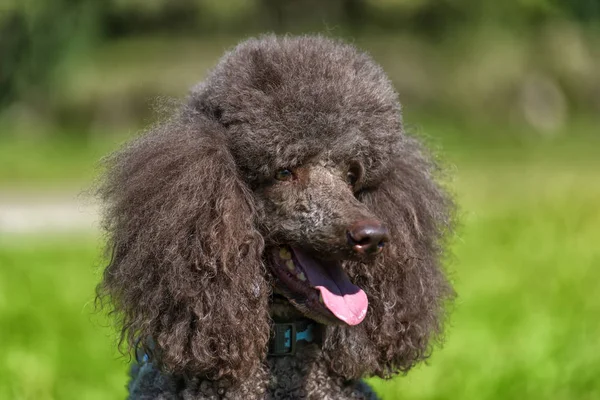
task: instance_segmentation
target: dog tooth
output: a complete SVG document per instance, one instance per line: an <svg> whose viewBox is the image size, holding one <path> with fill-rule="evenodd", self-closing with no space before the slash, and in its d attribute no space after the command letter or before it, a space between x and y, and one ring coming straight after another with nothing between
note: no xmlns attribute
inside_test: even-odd
<svg viewBox="0 0 600 400"><path fill-rule="evenodd" d="M291 254L289 250L285 248L281 248L279 254L281 259L288 260L292 259L291 258Z"/></svg>
<svg viewBox="0 0 600 400"><path fill-rule="evenodd" d="M300 279L302 281L306 281L306 278L303 272L301 272L297 274L298 279Z"/></svg>
<svg viewBox="0 0 600 400"><path fill-rule="evenodd" d="M291 271L294 271L295 270L295 266L293 260L288 260L286 263L286 267Z"/></svg>

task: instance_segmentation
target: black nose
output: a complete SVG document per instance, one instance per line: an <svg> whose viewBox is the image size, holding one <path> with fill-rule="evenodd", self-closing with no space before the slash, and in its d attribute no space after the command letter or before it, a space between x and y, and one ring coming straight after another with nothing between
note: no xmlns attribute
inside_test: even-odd
<svg viewBox="0 0 600 400"><path fill-rule="evenodd" d="M347 233L348 241L354 252L361 254L379 254L383 249L385 243L389 241L389 231L382 223L376 220L365 220L354 223L349 229Z"/></svg>

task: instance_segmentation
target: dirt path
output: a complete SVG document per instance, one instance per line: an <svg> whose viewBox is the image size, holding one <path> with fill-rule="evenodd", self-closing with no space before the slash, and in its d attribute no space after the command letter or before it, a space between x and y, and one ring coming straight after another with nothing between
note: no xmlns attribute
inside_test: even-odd
<svg viewBox="0 0 600 400"><path fill-rule="evenodd" d="M0 234L15 233L62 232L74 232L93 231L98 229L98 206L90 200L76 194L64 193L0 193Z"/></svg>

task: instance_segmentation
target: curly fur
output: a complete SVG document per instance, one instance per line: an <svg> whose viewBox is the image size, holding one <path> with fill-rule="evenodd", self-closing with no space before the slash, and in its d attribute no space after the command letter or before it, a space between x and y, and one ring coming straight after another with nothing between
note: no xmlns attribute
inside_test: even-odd
<svg viewBox="0 0 600 400"><path fill-rule="evenodd" d="M132 398L264 398L373 396L357 379L373 375L388 377L407 370L427 356L441 332L445 305L453 293L441 269L446 239L452 228L452 203L436 180L437 168L417 141L404 133L397 94L382 70L369 56L344 43L321 37L263 37L246 41L226 55L203 83L194 88L187 103L168 121L152 129L109 158L99 194L105 206L104 217L110 260L98 289L99 297L109 296L122 328L122 338L131 348L151 337L161 358L140 368L130 386ZM270 309L273 279L268 268L267 248L284 242L309 247L316 251L343 254L343 244L336 238L338 228L359 217L376 217L389 228L391 240L380 257L366 260L340 256L347 274L369 297L369 311L360 325L326 325L322 347L303 351L295 358L272 359L266 355L271 323ZM354 194L338 176L351 160L358 160L364 170L359 189ZM291 185L274 183L271 179L279 168L295 167L305 177L303 191ZM270 376L279 376L278 384Z"/></svg>

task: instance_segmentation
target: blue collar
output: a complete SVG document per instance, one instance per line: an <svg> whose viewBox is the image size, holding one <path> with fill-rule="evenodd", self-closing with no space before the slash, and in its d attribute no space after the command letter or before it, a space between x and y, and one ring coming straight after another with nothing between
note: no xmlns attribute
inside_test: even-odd
<svg viewBox="0 0 600 400"><path fill-rule="evenodd" d="M273 356L290 356L295 355L298 345L299 344L315 342L317 324L314 320L303 319L301 320L282 323L274 322L271 337L269 341L269 350L268 355Z"/></svg>
<svg viewBox="0 0 600 400"><path fill-rule="evenodd" d="M272 327L272 334L269 340L268 353L269 356L294 356L298 347L307 344L319 342L321 337L318 323L313 320L307 319L300 320L282 323L278 322L273 322ZM149 339L143 344L140 338L136 343L136 361L140 364L151 362L154 357L155 347L153 339Z"/></svg>

